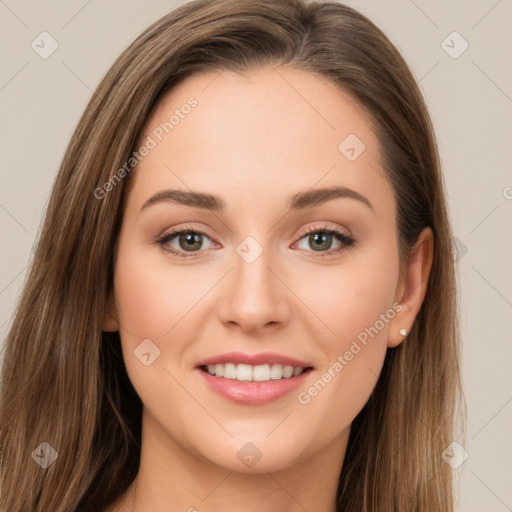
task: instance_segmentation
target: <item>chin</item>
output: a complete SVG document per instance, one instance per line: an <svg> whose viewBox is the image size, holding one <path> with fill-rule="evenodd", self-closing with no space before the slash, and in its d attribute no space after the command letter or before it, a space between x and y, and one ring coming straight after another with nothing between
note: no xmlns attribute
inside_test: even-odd
<svg viewBox="0 0 512 512"><path fill-rule="evenodd" d="M244 436L231 439L226 443L216 443L209 439L207 443L209 450L203 455L214 464L222 467L230 471L241 473L262 473L273 472L285 469L293 465L299 451L295 442L288 446L284 442L284 440L276 436L273 440L267 439L263 436L255 437ZM211 445L215 444L215 448Z"/></svg>

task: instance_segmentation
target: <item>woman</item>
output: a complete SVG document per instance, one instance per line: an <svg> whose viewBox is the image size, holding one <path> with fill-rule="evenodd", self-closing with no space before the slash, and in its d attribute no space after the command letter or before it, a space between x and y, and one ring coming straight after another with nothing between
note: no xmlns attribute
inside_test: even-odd
<svg viewBox="0 0 512 512"><path fill-rule="evenodd" d="M195 510L454 511L451 469L441 454L453 440L460 388L454 273L450 230L434 134L422 96L404 60L378 28L351 8L333 2L200 0L182 6L153 24L121 55L96 90L72 138L55 183L35 257L5 347L1 393L1 511L125 511Z"/></svg>

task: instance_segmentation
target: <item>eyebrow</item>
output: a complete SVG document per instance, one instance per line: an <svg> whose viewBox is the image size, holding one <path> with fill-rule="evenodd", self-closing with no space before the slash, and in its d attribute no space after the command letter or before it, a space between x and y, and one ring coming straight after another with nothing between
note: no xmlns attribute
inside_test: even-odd
<svg viewBox="0 0 512 512"><path fill-rule="evenodd" d="M144 202L141 211L152 205L164 202L170 202L192 207L221 212L226 209L225 202L219 197L206 193L173 189L168 189L157 192ZM347 198L354 199L366 205L373 211L373 206L367 198L354 190L344 187L330 187L332 188L314 189L296 193L290 197L287 203L289 209L294 210L301 210L319 205L331 200L339 198Z"/></svg>

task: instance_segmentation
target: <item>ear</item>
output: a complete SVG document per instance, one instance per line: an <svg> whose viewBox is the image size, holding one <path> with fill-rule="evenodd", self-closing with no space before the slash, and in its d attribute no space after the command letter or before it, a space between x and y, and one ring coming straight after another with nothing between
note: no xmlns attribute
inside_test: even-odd
<svg viewBox="0 0 512 512"><path fill-rule="evenodd" d="M102 326L102 330L108 332L115 332L119 330L119 324L117 310L115 303L115 298L112 289L108 294L106 304L105 312Z"/></svg>
<svg viewBox="0 0 512 512"><path fill-rule="evenodd" d="M430 227L426 227L421 232L413 249L406 267L402 274L395 298L396 302L400 303L402 308L389 323L388 347L392 348L398 346L405 338L407 334L404 335L399 332L403 329L406 329L406 333L409 333L423 302L426 292L433 259L434 239L432 231Z"/></svg>

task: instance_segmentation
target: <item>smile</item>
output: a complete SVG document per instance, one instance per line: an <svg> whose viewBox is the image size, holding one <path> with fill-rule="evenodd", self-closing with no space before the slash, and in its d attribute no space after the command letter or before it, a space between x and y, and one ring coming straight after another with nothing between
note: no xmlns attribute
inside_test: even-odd
<svg viewBox="0 0 512 512"><path fill-rule="evenodd" d="M276 380L287 379L298 376L310 368L296 367L290 365L274 364L264 364L255 366L246 364L225 363L227 364L218 364L204 365L199 368L213 376L240 381L251 381L262 382Z"/></svg>
<svg viewBox="0 0 512 512"><path fill-rule="evenodd" d="M308 379L314 368L311 363L287 355L270 352L253 353L237 352L231 352L210 357L197 362L194 370L198 376L208 389L223 397L238 404L249 405L258 405L267 403L283 397L304 383Z"/></svg>

